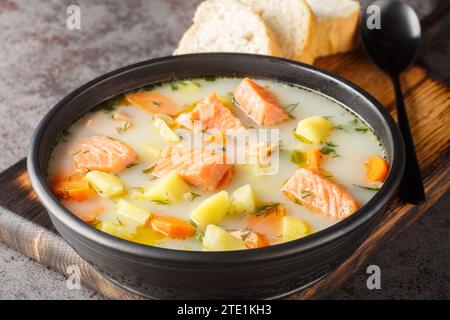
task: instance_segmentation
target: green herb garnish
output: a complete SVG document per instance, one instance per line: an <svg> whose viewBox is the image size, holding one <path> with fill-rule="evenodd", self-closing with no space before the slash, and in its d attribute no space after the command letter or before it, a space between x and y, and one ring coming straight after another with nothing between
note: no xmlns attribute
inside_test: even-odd
<svg viewBox="0 0 450 320"><path fill-rule="evenodd" d="M296 117L291 113L301 104L298 102L296 103L294 103L286 105L284 107L288 113L289 117L292 119L296 119Z"/></svg>
<svg viewBox="0 0 450 320"><path fill-rule="evenodd" d="M150 175L153 171L155 167L155 165L153 165L147 168L142 170L143 173L147 175Z"/></svg>
<svg viewBox="0 0 450 320"><path fill-rule="evenodd" d="M202 241L204 237L204 234L201 230L197 229L194 237L196 237L194 238L200 241Z"/></svg>
<svg viewBox="0 0 450 320"><path fill-rule="evenodd" d="M275 203L267 203L256 207L252 214L259 216L265 216L269 214L276 208L281 204L278 202Z"/></svg>
<svg viewBox="0 0 450 320"><path fill-rule="evenodd" d="M329 143L325 143L325 147L324 145L320 150L321 153L327 155L332 156L330 157L335 158L339 157L335 149L338 146L332 143L328 142Z"/></svg>
<svg viewBox="0 0 450 320"><path fill-rule="evenodd" d="M302 196L301 199L305 199L313 195L314 193L312 191L306 190L302 190L301 193Z"/></svg>
<svg viewBox="0 0 450 320"><path fill-rule="evenodd" d="M62 141L64 141L64 142L68 140L68 138L71 134L71 133L68 129L64 129L63 131L62 129L60 136Z"/></svg>
<svg viewBox="0 0 450 320"><path fill-rule="evenodd" d="M200 230L199 229L197 223L196 224L193 220L189 220L189 222L196 230L195 236L194 236L196 240L202 241L204 236L204 233Z"/></svg>
<svg viewBox="0 0 450 320"><path fill-rule="evenodd" d="M345 132L350 132L348 131L354 130L359 133L365 133L369 130L362 122L357 119L353 119L355 120L348 121L347 123L338 125L334 127L334 129L341 130Z"/></svg>
<svg viewBox="0 0 450 320"><path fill-rule="evenodd" d="M150 200L153 202L158 205L167 205L171 204L171 201L167 199L165 200Z"/></svg>
<svg viewBox="0 0 450 320"><path fill-rule="evenodd" d="M246 227L242 232L241 234L241 238L244 242L248 236L252 233L252 229L250 227Z"/></svg>
<svg viewBox="0 0 450 320"><path fill-rule="evenodd" d="M131 164L127 164L126 167L127 168L131 168L138 165L138 163L129 163Z"/></svg>
<svg viewBox="0 0 450 320"><path fill-rule="evenodd" d="M131 127L131 123L127 121L125 121L122 127L117 127L116 130L118 133L122 133L129 129Z"/></svg>
<svg viewBox="0 0 450 320"><path fill-rule="evenodd" d="M295 163L296 164L300 164L305 162L306 160L306 156L304 152L299 150L293 150L291 154L291 162Z"/></svg>
<svg viewBox="0 0 450 320"><path fill-rule="evenodd" d="M305 137L299 134L294 130L296 129L293 129L293 133L296 138L302 142L306 144L312 144L314 143Z"/></svg>
<svg viewBox="0 0 450 320"><path fill-rule="evenodd" d="M239 102L235 99L234 95L230 95L232 96L229 98L231 103L236 107L239 107L240 106Z"/></svg>
<svg viewBox="0 0 450 320"><path fill-rule="evenodd" d="M190 192L191 197L191 201L195 200L196 198L201 196L202 195L192 192Z"/></svg>
<svg viewBox="0 0 450 320"><path fill-rule="evenodd" d="M212 82L216 81L217 77L216 79L216 76L205 76L203 79L208 82Z"/></svg>
<svg viewBox="0 0 450 320"><path fill-rule="evenodd" d="M377 191L381 189L378 187L360 186L362 185L353 184L355 186L366 190L373 191Z"/></svg>

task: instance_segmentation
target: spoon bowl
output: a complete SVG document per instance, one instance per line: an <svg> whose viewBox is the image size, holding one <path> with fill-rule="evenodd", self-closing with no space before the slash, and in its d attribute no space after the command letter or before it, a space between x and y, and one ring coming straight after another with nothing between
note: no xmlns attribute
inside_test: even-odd
<svg viewBox="0 0 450 320"><path fill-rule="evenodd" d="M421 42L421 31L420 22L414 10L408 5L399 1L379 0L372 3L374 10L364 11L361 21L361 36L362 42L368 54L371 58L382 70L391 75L397 75L410 66L415 59ZM379 14L380 21L379 28L369 26L367 22L372 15ZM372 17L377 20L377 16Z"/></svg>
<svg viewBox="0 0 450 320"><path fill-rule="evenodd" d="M393 84L396 96L398 124L405 143L406 158L405 169L401 187L401 195L404 200L413 204L422 204L426 198L409 123L401 89L400 74L414 62L421 43L421 31L420 22L414 10L408 5L397 0L376 0L364 10L360 24L361 37L363 45L367 53L374 63L389 75Z"/></svg>

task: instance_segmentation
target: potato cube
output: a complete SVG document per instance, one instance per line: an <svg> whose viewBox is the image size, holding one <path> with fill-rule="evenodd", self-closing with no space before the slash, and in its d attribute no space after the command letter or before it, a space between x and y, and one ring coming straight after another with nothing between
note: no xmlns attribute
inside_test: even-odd
<svg viewBox="0 0 450 320"><path fill-rule="evenodd" d="M203 239L203 247L205 251L224 251L239 250L243 250L247 248L243 240L236 237L232 235L220 227L215 225L209 224L206 229Z"/></svg>
<svg viewBox="0 0 450 320"><path fill-rule="evenodd" d="M315 144L319 144L325 141L329 135L333 127L332 123L326 119L318 116L306 118L299 122L295 131L296 136L299 137L304 138L309 141Z"/></svg>
<svg viewBox="0 0 450 320"><path fill-rule="evenodd" d="M149 144L142 144L144 145L139 145L135 150L138 154L140 159L141 159L148 162L155 162L159 158L161 154L161 150L159 147Z"/></svg>
<svg viewBox="0 0 450 320"><path fill-rule="evenodd" d="M123 239L130 240L133 236L134 233L132 229L126 227L121 225L117 222L117 223L109 221L105 221L107 222L101 222L98 227L98 229L104 232L109 234Z"/></svg>
<svg viewBox="0 0 450 320"><path fill-rule="evenodd" d="M158 117L154 117L152 122L153 126L158 134L165 140L169 142L178 142L180 141L180 137L169 127L165 121Z"/></svg>
<svg viewBox="0 0 450 320"><path fill-rule="evenodd" d="M126 190L120 178L112 174L100 171L95 170L87 173L85 179L87 180L100 196L112 198L124 194Z"/></svg>
<svg viewBox="0 0 450 320"><path fill-rule="evenodd" d="M290 241L304 237L310 234L310 229L306 222L301 219L290 216L284 216L282 222L282 237L284 242Z"/></svg>
<svg viewBox="0 0 450 320"><path fill-rule="evenodd" d="M180 201L183 197L184 194L190 191L190 187L176 172L172 171L168 175L153 182L150 187L145 190L143 194L143 198L150 201L170 203Z"/></svg>
<svg viewBox="0 0 450 320"><path fill-rule="evenodd" d="M207 225L212 224L218 224L225 219L230 208L230 202L228 194L226 191L221 191L217 193L202 201L197 208L194 209L191 214L191 219L197 224L199 228L204 229Z"/></svg>
<svg viewBox="0 0 450 320"><path fill-rule="evenodd" d="M151 216L151 213L145 210L140 208L125 200L119 199L116 204L116 211L118 220L120 224L133 231L135 231L138 226L144 225Z"/></svg>
<svg viewBox="0 0 450 320"><path fill-rule="evenodd" d="M233 213L242 214L250 213L254 211L255 207L256 200L256 196L252 188L249 184L240 187L233 192L231 199L231 210Z"/></svg>

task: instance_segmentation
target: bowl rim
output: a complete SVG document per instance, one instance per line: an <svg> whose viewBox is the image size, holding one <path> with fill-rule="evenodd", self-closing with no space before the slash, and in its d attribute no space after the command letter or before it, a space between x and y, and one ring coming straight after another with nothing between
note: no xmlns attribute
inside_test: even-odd
<svg viewBox="0 0 450 320"><path fill-rule="evenodd" d="M388 111L373 97L367 92L355 84L337 75L313 66L290 60L276 57L259 55L235 53L201 53L162 57L143 61L120 68L100 76L86 83L73 91L62 99L51 108L37 126L32 138L27 158L27 170L33 188L44 206L51 217L56 219L70 229L81 235L85 243L91 241L107 248L121 256L130 256L141 259L176 264L188 262L192 264L233 265L238 261L243 266L247 263L268 262L301 254L334 241L349 233L353 232L370 220L379 211L383 209L387 202L395 192L402 178L405 164L405 154L403 141L399 129ZM393 148L391 167L388 177L381 188L364 206L351 216L309 236L288 242L257 249L219 252L188 251L156 247L136 243L118 238L103 232L82 221L65 208L55 196L50 192L45 174L40 170L39 155L42 136L54 116L71 100L96 84L109 79L120 74L151 65L186 59L201 59L206 56L214 58L233 59L238 58L271 61L302 69L307 72L311 72L320 77L337 82L348 90L356 92L368 101L383 120L392 140ZM332 97L339 102L338 98Z"/></svg>

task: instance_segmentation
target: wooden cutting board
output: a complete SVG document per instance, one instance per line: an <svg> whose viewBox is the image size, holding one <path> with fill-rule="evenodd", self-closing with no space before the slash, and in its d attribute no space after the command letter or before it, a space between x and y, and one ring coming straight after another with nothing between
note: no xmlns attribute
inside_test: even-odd
<svg viewBox="0 0 450 320"><path fill-rule="evenodd" d="M309 288L289 297L289 299L306 299L317 298L331 292L343 283L364 264L368 257L412 223L432 206L450 186L448 167L450 155L449 141L450 133L449 111L450 107L450 93L445 84L446 78L441 76L442 70L431 70L436 63L435 59L427 60L430 55L424 54L421 61L428 69L415 65L406 72L402 78L402 82L405 99L428 199L425 204L418 206L407 205L397 196L391 201L387 210L377 227L355 253L336 270ZM10 246L38 261L68 275L68 266L77 265L80 269L82 282L106 297L114 299L137 299L140 298L118 287L103 277L77 254L58 234L53 227L47 214L32 190L26 172L25 159L0 174L0 238ZM361 48L350 53L324 58L317 62L317 66L340 75L362 87L377 99L396 117L394 93L388 78L367 60ZM448 69L448 56L440 67ZM437 74L440 80L434 80L430 75Z"/></svg>

